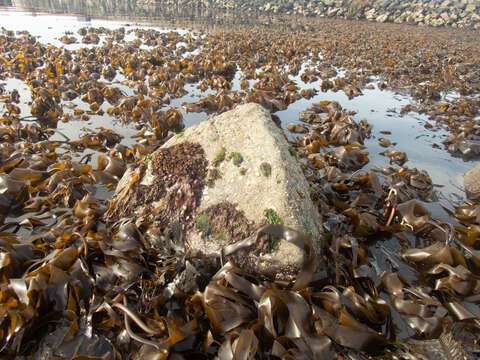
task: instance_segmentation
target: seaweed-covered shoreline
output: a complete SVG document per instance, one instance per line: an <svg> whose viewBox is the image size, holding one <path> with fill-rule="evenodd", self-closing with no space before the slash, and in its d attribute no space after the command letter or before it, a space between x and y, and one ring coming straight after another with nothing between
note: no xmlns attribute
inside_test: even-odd
<svg viewBox="0 0 480 360"><path fill-rule="evenodd" d="M443 190L407 156L415 151L391 140L403 115L421 114L424 128L419 135L432 136L432 152L478 160L477 146L480 80L478 44L472 34L451 29L429 29L398 25L325 20L309 23L316 31L247 26L233 29L226 27L194 32L161 31L124 26L80 27L78 31L58 34L57 45L47 45L28 32L3 29L0 38L0 82L2 110L0 129L0 205L3 217L0 227L0 330L2 355L47 358L226 358L407 358L440 356L478 356L480 273L478 203L461 198L455 202L440 202ZM199 258L188 259L177 224L157 224L126 219L109 224L103 219L116 183L130 164L145 165L153 152L172 136L180 136L190 114L219 114L245 102L257 102L277 117L291 143L290 154L301 162L310 186L303 194L312 198L323 217L325 236L312 240L323 244L325 266L296 288L248 275L229 262L212 269ZM366 95L372 88L380 94L367 104L375 111L390 90L410 95L408 103L395 111L395 122L382 122L381 130L343 104ZM296 105L301 108L298 119L287 116ZM340 102L324 98L342 93ZM442 131L451 135L447 138L433 137ZM373 154L380 145L386 156ZM296 235L308 244L308 235ZM433 214L442 207L442 218Z"/></svg>

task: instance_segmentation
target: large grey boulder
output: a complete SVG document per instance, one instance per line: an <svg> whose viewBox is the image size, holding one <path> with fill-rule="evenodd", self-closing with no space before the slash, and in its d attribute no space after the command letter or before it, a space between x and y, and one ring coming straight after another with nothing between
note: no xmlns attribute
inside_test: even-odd
<svg viewBox="0 0 480 360"><path fill-rule="evenodd" d="M480 200L480 164L475 167L464 174L464 186L467 198L474 200Z"/></svg>
<svg viewBox="0 0 480 360"><path fill-rule="evenodd" d="M281 129L276 126L268 112L258 104L245 104L186 129L184 133L173 137L149 158L127 170L117 187L116 192L106 216L108 221L116 221L127 216L141 222L146 218L164 228L175 222L179 223L190 255L195 257L216 258L233 261L239 266L252 273L283 280L293 280L308 259L304 249L290 242L276 237L268 239L263 238L248 248L232 253L232 245L250 237L254 239L258 229L270 222L280 222L291 228L310 235L315 253L320 255L321 218L309 195L309 187L295 153L289 146ZM226 248L230 249L228 258L222 257Z"/></svg>

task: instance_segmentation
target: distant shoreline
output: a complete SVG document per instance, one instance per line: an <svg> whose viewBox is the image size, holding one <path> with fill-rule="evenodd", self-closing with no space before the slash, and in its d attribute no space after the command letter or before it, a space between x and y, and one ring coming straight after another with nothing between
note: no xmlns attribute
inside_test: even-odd
<svg viewBox="0 0 480 360"><path fill-rule="evenodd" d="M187 15L195 16L196 11L234 11L240 14L261 14L290 15L323 18L333 18L357 20L364 20L383 23L385 22L436 27L447 27L467 29L480 29L480 4L474 0L412 0L407 2L402 0L267 0L246 0L242 1L230 0L139 0L135 1L117 0L89 0L85 1L75 0L17 0L0 2L0 4L8 3L20 10L40 9L46 11L56 11L97 16L111 16L136 13L140 16L146 16L164 12L183 12Z"/></svg>

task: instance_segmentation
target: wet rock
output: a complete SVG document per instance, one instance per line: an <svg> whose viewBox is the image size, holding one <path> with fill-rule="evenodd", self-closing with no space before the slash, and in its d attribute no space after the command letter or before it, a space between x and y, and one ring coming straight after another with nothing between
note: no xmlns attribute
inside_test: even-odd
<svg viewBox="0 0 480 360"><path fill-rule="evenodd" d="M333 7L331 8L327 11L327 15L328 17L332 17L336 15L340 9L338 8Z"/></svg>
<svg viewBox="0 0 480 360"><path fill-rule="evenodd" d="M475 12L477 5L475 4L467 4L465 8L465 12L468 13Z"/></svg>
<svg viewBox="0 0 480 360"><path fill-rule="evenodd" d="M382 23L387 21L389 17L389 14L382 14L378 16L377 16L375 20L378 22Z"/></svg>
<svg viewBox="0 0 480 360"><path fill-rule="evenodd" d="M376 9L374 8L371 9L365 12L365 18L368 20L374 20L375 18Z"/></svg>
<svg viewBox="0 0 480 360"><path fill-rule="evenodd" d="M467 197L472 200L480 200L480 165L479 165L464 174L464 186Z"/></svg>
<svg viewBox="0 0 480 360"><path fill-rule="evenodd" d="M446 24L448 24L452 21L452 17L446 12L444 12L440 14L441 18L444 20Z"/></svg>
<svg viewBox="0 0 480 360"><path fill-rule="evenodd" d="M380 138L379 141L379 145L383 147L389 147L391 145L391 141L389 139L385 138Z"/></svg>
<svg viewBox="0 0 480 360"><path fill-rule="evenodd" d="M141 164L127 170L117 187L115 195L107 215L108 221L115 221L123 217L147 218L162 227L168 226L168 222L173 220L182 223L187 249L192 256L213 259L222 258L222 249L250 237L255 238L257 230L268 223L279 223L299 231L311 234L314 251L320 255L321 219L316 208L308 195L308 185L298 161L290 152L282 130L277 127L266 110L257 104L246 104L212 118L185 130L182 136L173 137ZM306 261L304 250L288 241L264 236L246 249L242 247L239 253L229 252L229 256L222 260L231 260L248 272L280 280L293 280ZM260 170L267 162L269 166L269 176L265 176ZM205 179L213 171L216 176ZM180 171L183 166L188 170Z"/></svg>

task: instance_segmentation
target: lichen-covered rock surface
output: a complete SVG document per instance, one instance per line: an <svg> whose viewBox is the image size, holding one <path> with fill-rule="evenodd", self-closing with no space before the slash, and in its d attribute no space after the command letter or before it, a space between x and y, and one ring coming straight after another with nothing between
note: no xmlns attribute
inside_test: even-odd
<svg viewBox="0 0 480 360"><path fill-rule="evenodd" d="M247 248L243 247L236 252L223 256L222 249L247 238L256 236L257 230L268 223L278 223L307 234L311 237L314 250L319 257L321 226L321 218L309 195L308 186L295 152L289 146L281 129L276 126L269 113L257 104L246 104L202 122L173 137L158 150L135 167L130 168L119 183L110 207L106 215L108 220L115 221L126 217L143 220L147 217L164 229L172 223L179 223L190 256L222 260L232 260L249 272L280 280L292 280L302 268L306 258L304 250L290 242L271 236L264 236Z"/></svg>

